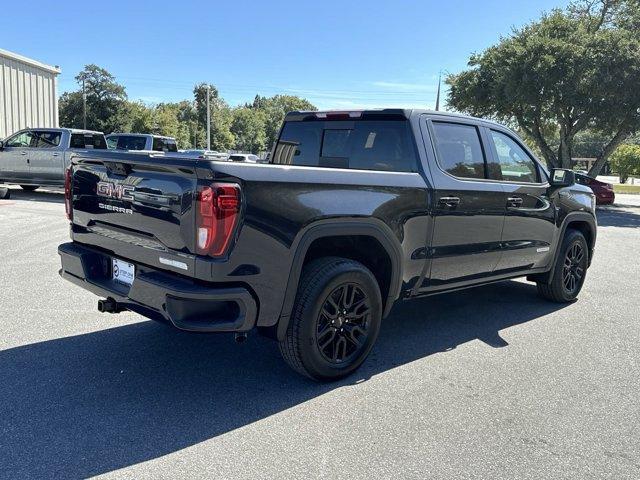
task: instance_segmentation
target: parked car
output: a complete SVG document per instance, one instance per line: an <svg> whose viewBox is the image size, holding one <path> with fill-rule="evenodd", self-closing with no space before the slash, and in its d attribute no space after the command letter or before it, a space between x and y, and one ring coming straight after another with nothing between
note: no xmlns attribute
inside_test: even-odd
<svg viewBox="0 0 640 480"><path fill-rule="evenodd" d="M74 154L91 149L107 149L104 135L100 132L84 130L61 128L33 128L21 130L0 143L0 183L18 184L25 190L34 190L41 186L63 186L65 176L64 172Z"/></svg>
<svg viewBox="0 0 640 480"><path fill-rule="evenodd" d="M595 195L597 204L613 204L615 201L615 195L613 185L596 179L585 174L577 173L575 175L577 183L588 186L592 190Z"/></svg>
<svg viewBox="0 0 640 480"><path fill-rule="evenodd" d="M260 158L256 155L252 154L230 154L229 157L229 161L235 162L258 163L259 159Z"/></svg>
<svg viewBox="0 0 640 480"><path fill-rule="evenodd" d="M172 152L178 152L177 144L175 138L150 134L130 133L114 133L106 136L107 144L110 149L124 150L143 151Z"/></svg>
<svg viewBox="0 0 640 480"><path fill-rule="evenodd" d="M252 329L278 341L282 355L293 369L316 380L331 380L350 374L366 359L378 335L381 322L396 300L431 295L518 277L536 282L541 296L555 302L572 302L581 290L596 244L595 198L589 187L574 183L573 171L558 169L548 172L515 133L499 124L465 116L419 110L390 109L352 112L296 112L287 114L269 165L164 158L106 151L75 156L67 181L66 207L72 241L59 246L63 278L106 299L98 301L100 311L114 313L127 310L194 332L235 332L240 340Z"/></svg>

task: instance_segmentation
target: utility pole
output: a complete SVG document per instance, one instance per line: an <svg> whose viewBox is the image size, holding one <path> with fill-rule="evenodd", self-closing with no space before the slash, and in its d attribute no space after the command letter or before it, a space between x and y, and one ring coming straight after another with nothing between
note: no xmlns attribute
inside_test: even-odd
<svg viewBox="0 0 640 480"><path fill-rule="evenodd" d="M207 84L207 150L211 150L210 133L210 86L211 85Z"/></svg>
<svg viewBox="0 0 640 480"><path fill-rule="evenodd" d="M438 85L436 102L435 109L435 111L439 111L440 102L441 82L441 70L439 73Z"/></svg>
<svg viewBox="0 0 640 480"><path fill-rule="evenodd" d="M86 131L87 127L87 101L86 103L87 98L85 88L85 79L83 79L82 82L83 103L83 120L84 128Z"/></svg>

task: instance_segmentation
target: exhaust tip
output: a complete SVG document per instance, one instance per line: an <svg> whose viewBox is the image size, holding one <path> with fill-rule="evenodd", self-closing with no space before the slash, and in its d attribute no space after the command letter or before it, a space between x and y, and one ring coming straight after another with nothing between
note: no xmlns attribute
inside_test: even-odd
<svg viewBox="0 0 640 480"><path fill-rule="evenodd" d="M235 334L235 342L239 344L244 343L247 339L247 334L244 332L240 332Z"/></svg>

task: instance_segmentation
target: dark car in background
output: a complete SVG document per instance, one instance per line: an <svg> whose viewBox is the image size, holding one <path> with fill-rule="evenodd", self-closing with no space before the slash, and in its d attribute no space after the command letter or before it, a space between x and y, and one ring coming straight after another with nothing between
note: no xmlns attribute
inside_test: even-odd
<svg viewBox="0 0 640 480"><path fill-rule="evenodd" d="M605 204L613 204L615 200L615 195L612 184L600 181L587 175L579 173L575 174L576 183L587 186L592 190L596 198L596 202L598 205Z"/></svg>

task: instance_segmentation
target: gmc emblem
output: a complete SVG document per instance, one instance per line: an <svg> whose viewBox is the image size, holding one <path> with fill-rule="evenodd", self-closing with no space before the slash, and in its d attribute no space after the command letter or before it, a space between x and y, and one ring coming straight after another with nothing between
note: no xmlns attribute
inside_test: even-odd
<svg viewBox="0 0 640 480"><path fill-rule="evenodd" d="M117 184L110 182L101 181L97 183L97 195L109 198L112 198L120 200L134 200L133 194L135 187L127 185Z"/></svg>

